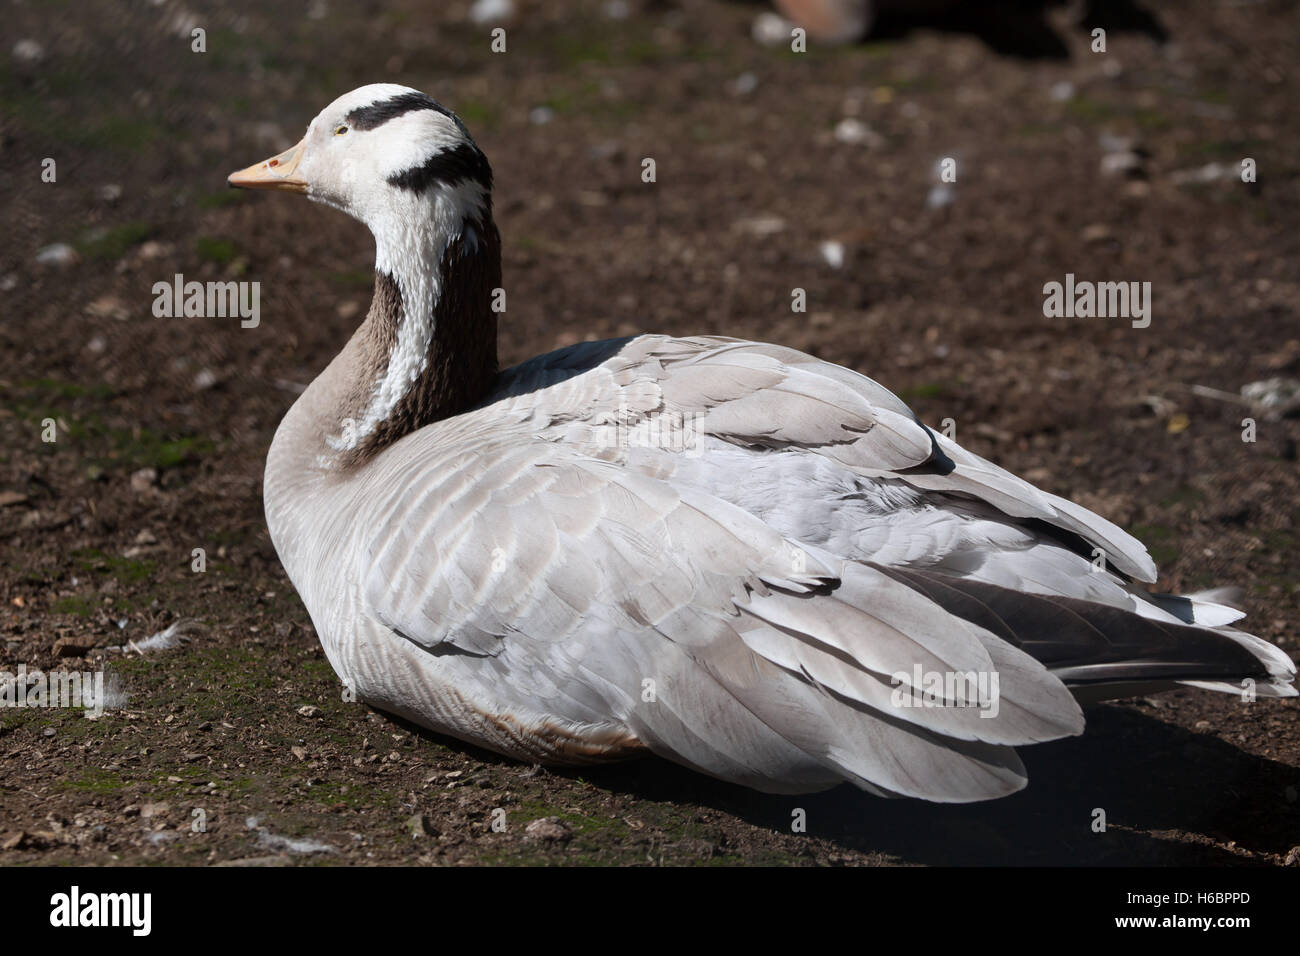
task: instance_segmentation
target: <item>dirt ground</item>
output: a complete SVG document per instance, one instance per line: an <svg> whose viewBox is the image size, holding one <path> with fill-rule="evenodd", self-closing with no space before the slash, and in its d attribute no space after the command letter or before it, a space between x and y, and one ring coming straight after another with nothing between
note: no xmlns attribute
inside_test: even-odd
<svg viewBox="0 0 1300 956"><path fill-rule="evenodd" d="M1296 655L1300 578L1300 420L1258 418L1256 442L1243 442L1244 406L1192 392L1300 374L1300 126L1296 122L1300 24L1295 2L1096 4L1084 23L1078 5L1002 4L998 17L967 4L959 21L895 22L863 45L798 53L756 45L749 28L761 5L706 1L605 3L525 3L498 55L463 3L45 3L8 6L0 69L0 168L7 212L0 257L0 668L105 670L127 700L95 720L71 710L0 709L0 864L224 863L353 864L1283 864L1300 862L1300 704L1187 691L1093 707L1086 736L1021 750L1032 777L1027 791L995 803L958 807L873 799L849 788L797 799L751 793L654 760L583 772L553 772L488 755L346 701L268 539L259 497L264 456L279 418L355 327L369 301L373 248L361 225L295 197L230 192L225 174L290 145L324 104L361 83L392 80L426 90L460 113L494 165L508 299L501 356L511 363L569 342L644 332L728 334L790 345L866 373L897 391L934 428L951 418L965 446L1128 527L1151 547L1167 590L1240 584L1250 628ZM1152 321L1044 318L1042 285L1065 277L1152 282ZM152 285L173 277L260 281L262 320L155 318ZM942 157L958 159L956 187L932 194ZM174 624L182 638L168 650L139 644ZM1088 49L1092 25L1108 28L1105 54ZM62 266L37 255L56 242L70 246ZM792 288L807 290L808 313L791 313ZM1256 185L1236 175L1245 156L1257 161ZM206 53L191 52L191 27L206 29ZM656 159L657 183L641 183L642 158ZM795 809L807 811L807 833L790 832ZM56 182L41 181L44 158L56 160ZM1094 809L1105 809L1107 832L1092 832ZM205 549L206 571L192 571L193 548ZM841 243L838 269L818 248Z"/></svg>

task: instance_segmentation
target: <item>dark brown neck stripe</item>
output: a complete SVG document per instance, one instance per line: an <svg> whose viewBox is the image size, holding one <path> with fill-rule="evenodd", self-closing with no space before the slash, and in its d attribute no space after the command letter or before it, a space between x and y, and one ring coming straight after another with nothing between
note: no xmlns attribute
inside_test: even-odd
<svg viewBox="0 0 1300 956"><path fill-rule="evenodd" d="M488 394L498 370L496 314L491 307L493 292L501 283L499 233L490 215L470 222L446 248L439 263L439 293L433 307L433 332L423 371L390 414L353 449L340 453L345 466L361 462L411 432L475 406ZM359 420L369 405L375 384L385 376L405 314L400 287L393 277L377 271L374 297L368 316L356 334L362 362L340 416L340 430L345 419ZM471 226L477 236L467 239Z"/></svg>

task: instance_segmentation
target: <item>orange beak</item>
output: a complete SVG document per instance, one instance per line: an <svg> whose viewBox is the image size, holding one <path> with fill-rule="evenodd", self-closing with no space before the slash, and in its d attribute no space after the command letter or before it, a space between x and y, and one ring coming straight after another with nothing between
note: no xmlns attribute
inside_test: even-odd
<svg viewBox="0 0 1300 956"><path fill-rule="evenodd" d="M233 187L253 189L264 189L283 190L300 193L307 193L308 185L306 180L296 174L305 148L302 141L276 156L228 175L228 184Z"/></svg>

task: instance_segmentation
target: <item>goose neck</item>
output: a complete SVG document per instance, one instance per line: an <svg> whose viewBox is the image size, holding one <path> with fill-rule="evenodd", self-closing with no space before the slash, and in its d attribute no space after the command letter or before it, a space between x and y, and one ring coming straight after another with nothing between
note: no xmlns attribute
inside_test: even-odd
<svg viewBox="0 0 1300 956"><path fill-rule="evenodd" d="M488 206L455 201L459 197L439 195L427 202L428 208L385 220L375 231L376 243L375 291L368 315L345 350L347 382L325 439L339 466L355 465L412 431L466 410L483 397L497 371L495 293L500 286L500 240Z"/></svg>

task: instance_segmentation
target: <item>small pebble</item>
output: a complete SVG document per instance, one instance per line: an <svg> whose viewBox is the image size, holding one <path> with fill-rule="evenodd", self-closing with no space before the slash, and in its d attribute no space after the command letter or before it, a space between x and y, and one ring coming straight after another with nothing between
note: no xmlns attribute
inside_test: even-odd
<svg viewBox="0 0 1300 956"><path fill-rule="evenodd" d="M1202 166L1173 172L1170 176L1170 181L1176 185L1201 184L1206 184L1218 181L1234 180L1239 178L1240 167L1225 163L1211 162Z"/></svg>
<svg viewBox="0 0 1300 956"><path fill-rule="evenodd" d="M140 806L139 811L139 816L143 819L149 819L160 816L163 816L170 812L170 805L166 802L149 802Z"/></svg>
<svg viewBox="0 0 1300 956"><path fill-rule="evenodd" d="M45 49L37 40L26 38L17 42L12 49L13 58L22 63L29 64L38 62L45 57Z"/></svg>
<svg viewBox="0 0 1300 956"><path fill-rule="evenodd" d="M142 468L132 473L130 477L130 486L132 490L137 493L142 493L150 490L157 481L158 477L157 471L153 468Z"/></svg>
<svg viewBox="0 0 1300 956"><path fill-rule="evenodd" d="M733 229L760 237L768 236L782 232L786 226L785 220L779 216L771 215L761 215L739 219L733 223Z"/></svg>
<svg viewBox="0 0 1300 956"><path fill-rule="evenodd" d="M566 842L573 836L567 825L556 816L551 816L538 819L531 822L525 827L525 835L532 839L547 842Z"/></svg>
<svg viewBox="0 0 1300 956"><path fill-rule="evenodd" d="M37 264L62 268L74 265L79 261L79 256L73 247L65 243L55 243L44 247L37 252L36 257Z"/></svg>
<svg viewBox="0 0 1300 956"><path fill-rule="evenodd" d="M845 259L845 248L842 242L832 240L822 242L819 246L819 252L823 261L833 269L839 269L843 266Z"/></svg>
<svg viewBox="0 0 1300 956"><path fill-rule="evenodd" d="M838 123L834 132L836 140L843 143L857 145L878 146L883 143L883 138L862 121L854 118L845 118Z"/></svg>
<svg viewBox="0 0 1300 956"><path fill-rule="evenodd" d="M480 25L499 23L507 20L512 17L515 11L515 6L513 0L475 0L469 11L469 19L474 23Z"/></svg>
<svg viewBox="0 0 1300 956"><path fill-rule="evenodd" d="M752 72L746 72L739 75L732 83L732 89L735 94L743 96L752 93L757 89L759 82L757 75Z"/></svg>
<svg viewBox="0 0 1300 956"><path fill-rule="evenodd" d="M1106 176L1127 176L1131 177L1143 175L1144 169L1144 161L1138 153L1130 151L1104 153L1100 162L1100 172Z"/></svg>
<svg viewBox="0 0 1300 956"><path fill-rule="evenodd" d="M938 209L946 207L954 203L956 190L951 183L941 183L933 186L927 195L926 204L927 208Z"/></svg>
<svg viewBox="0 0 1300 956"><path fill-rule="evenodd" d="M773 12L763 12L756 17L751 28L751 36L759 45L773 47L790 43L792 39L792 25L786 20Z"/></svg>

